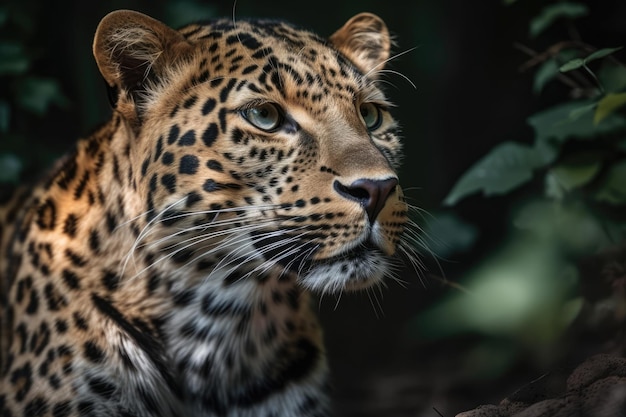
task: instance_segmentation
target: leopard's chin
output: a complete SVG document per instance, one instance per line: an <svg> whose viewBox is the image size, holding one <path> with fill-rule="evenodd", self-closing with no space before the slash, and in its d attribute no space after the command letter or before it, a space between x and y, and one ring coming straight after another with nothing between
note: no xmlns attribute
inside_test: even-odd
<svg viewBox="0 0 626 417"><path fill-rule="evenodd" d="M307 269L300 272L298 280L306 288L319 293L329 294L345 291L357 291L379 285L390 272L391 266L390 259L379 250L371 245L362 245L354 249L332 258L313 262L309 264Z"/></svg>

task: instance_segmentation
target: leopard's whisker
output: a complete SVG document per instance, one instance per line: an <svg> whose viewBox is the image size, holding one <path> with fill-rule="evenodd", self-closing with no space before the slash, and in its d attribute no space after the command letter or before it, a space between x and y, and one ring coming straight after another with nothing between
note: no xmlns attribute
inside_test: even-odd
<svg viewBox="0 0 626 417"><path fill-rule="evenodd" d="M302 243L298 243L294 237L292 240L287 240L279 244L275 244L273 250L280 246L289 246L284 250L277 254L275 254L270 258L264 261L243 276L242 279L246 278L253 275L262 275L264 274L273 268L283 259L288 258L299 252L301 247L305 247L306 245ZM292 260L288 264L284 266L284 270L289 270ZM301 246L292 247L290 245L294 242Z"/></svg>
<svg viewBox="0 0 626 417"><path fill-rule="evenodd" d="M125 272L129 261L132 259L135 252L139 244L146 235L149 230L151 226L166 210L170 209L175 206L186 200L186 196L169 205L159 213L149 220L136 238L123 262L122 267L122 275ZM143 215L147 215L152 211L150 210L143 213Z"/></svg>
<svg viewBox="0 0 626 417"><path fill-rule="evenodd" d="M379 63L364 74L365 79L366 78L370 77L372 73L381 71L381 69L378 69L384 66L391 61L411 52L412 52L418 48L419 47L413 47L398 53L394 55ZM411 84L413 85L412 81Z"/></svg>
<svg viewBox="0 0 626 417"><path fill-rule="evenodd" d="M245 240L245 232L250 231L264 227L262 223L261 225L247 225L245 231L240 229L232 230L234 229L228 229L220 231L220 235L218 237L223 235L227 236L219 245L204 253L203 255L206 256L210 254L218 252L230 244L235 244ZM175 250L164 255L155 260L149 265L140 270L133 276L129 279L134 279L140 276L151 268L169 259L171 259L181 252L202 242L213 239L215 236L210 235L203 236L197 241L191 243L187 242L184 246L180 247ZM232 239L239 239L233 242L228 241Z"/></svg>
<svg viewBox="0 0 626 417"><path fill-rule="evenodd" d="M381 74L391 74L396 75L400 77L409 83L413 88L417 90L417 87L415 83L407 76L398 71L393 70L389 69L384 69L376 71L376 73ZM378 80L384 82L387 80Z"/></svg>
<svg viewBox="0 0 626 417"><path fill-rule="evenodd" d="M253 245L255 244L254 240L261 241L266 239L277 238L281 239L273 242L268 245L264 245L260 246L257 250L260 255L265 255L266 253L274 251L275 249L298 241L301 237L291 236L285 239L283 233L279 231L270 231L265 233L259 234L254 236L252 244ZM270 259L265 262L272 260Z"/></svg>
<svg viewBox="0 0 626 417"><path fill-rule="evenodd" d="M242 220L241 216L219 220L216 220L220 214L235 213L239 213L247 211L255 211L268 210L278 208L278 205L265 205L261 206L246 206L231 208L208 210L204 210L192 212L180 212L173 216L168 216L166 219L160 218L160 221L169 221L182 219L186 217L200 217L204 215L214 215L214 217L210 222L206 222L201 224L185 228L151 243L159 243L171 237L175 237L179 235L191 232L195 230L206 230L209 228L225 227L236 224ZM144 239L152 233L149 231L144 233L140 240L138 236L137 241ZM156 228L154 224L151 231L156 233ZM144 245L139 244L135 246L135 250ZM172 208L169 205L163 212ZM161 212L160 217L163 216ZM269 218L267 221L271 221Z"/></svg>
<svg viewBox="0 0 626 417"><path fill-rule="evenodd" d="M235 226L241 222L241 219L236 218L234 219L226 219L216 222L205 223L181 229L174 233L165 236L148 244L152 246L157 246L170 240L174 241L168 246L164 247L164 249L172 249L181 244L185 244L186 240L180 240L174 239L180 236L188 234L192 234L195 235L188 238L189 239L201 239L218 237L234 233L237 230L230 227ZM275 223L270 219L264 219L261 221L257 221L256 226L261 226ZM218 229L214 230L210 231L210 229Z"/></svg>

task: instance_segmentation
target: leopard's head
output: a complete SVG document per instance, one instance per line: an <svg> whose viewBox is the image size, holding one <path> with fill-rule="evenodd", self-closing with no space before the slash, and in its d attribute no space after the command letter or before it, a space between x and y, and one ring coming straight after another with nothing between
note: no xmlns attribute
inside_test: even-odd
<svg viewBox="0 0 626 417"><path fill-rule="evenodd" d="M115 111L121 115L129 140L133 182L149 232L142 233L143 243L180 262L182 268L239 273L242 278L278 270L295 275L305 287L326 292L363 288L381 282L391 271L407 221L407 211L396 171L401 152L396 123L388 111L390 104L376 81L389 57L391 40L383 20L369 13L358 14L326 40L287 23L273 20L219 20L175 29L135 11L116 11L103 18L96 33L94 52L100 71L114 94Z"/></svg>

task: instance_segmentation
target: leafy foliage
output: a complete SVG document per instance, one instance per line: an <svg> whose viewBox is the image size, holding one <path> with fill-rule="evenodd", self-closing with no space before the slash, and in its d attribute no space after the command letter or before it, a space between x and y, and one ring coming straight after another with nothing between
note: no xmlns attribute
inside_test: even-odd
<svg viewBox="0 0 626 417"><path fill-rule="evenodd" d="M57 80L37 74L36 62L39 54L29 44L37 25L32 13L27 10L28 5L12 1L0 6L0 136L4 145L13 151L0 154L0 182L17 183L26 162L35 163L39 155L24 145L30 135L31 123L18 123L18 115L24 113L39 117L45 116L53 105L62 108L69 106L69 101L65 96Z"/></svg>
<svg viewBox="0 0 626 417"><path fill-rule="evenodd" d="M511 142L504 142L496 147L487 155L470 168L457 183L444 201L445 204L452 205L467 195L481 190L487 196L506 193L531 179L535 169L543 165L542 155L539 149L529 147L523 144Z"/></svg>
<svg viewBox="0 0 626 417"><path fill-rule="evenodd" d="M588 9L585 5L578 3L560 2L546 6L538 16L531 20L530 24L529 31L531 37L536 37L547 29L557 20L562 18L571 19L582 17L588 14Z"/></svg>
<svg viewBox="0 0 626 417"><path fill-rule="evenodd" d="M540 95L550 83L560 83L569 89L568 94L559 101L528 117L526 122L533 128L534 136L530 144L506 141L499 144L464 173L443 201L445 205L454 206L472 194L481 193L486 197L511 195L514 191L523 190L523 196L510 215L511 234L502 241L500 250L494 252L466 277L468 294L458 293L416 318L414 325L423 334L441 338L460 333L475 332L510 341L504 361L511 360L519 349L535 350L540 357L545 346L556 342L576 317L583 303L577 291L578 269L572 259L579 259L626 240L626 99L626 66L617 58L623 47L595 48L576 38L559 42L538 53L524 47L533 56L523 68L535 68L533 91ZM587 6L577 3L560 2L546 5L537 17L530 21L530 37L535 38L555 24L584 17L589 13ZM452 316L458 319L452 326L447 318Z"/></svg>

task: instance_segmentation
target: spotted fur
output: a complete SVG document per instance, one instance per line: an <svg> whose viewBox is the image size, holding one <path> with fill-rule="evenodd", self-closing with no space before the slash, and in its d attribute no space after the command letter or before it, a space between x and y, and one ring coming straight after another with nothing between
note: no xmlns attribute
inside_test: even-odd
<svg viewBox="0 0 626 417"><path fill-rule="evenodd" d="M407 210L395 171L401 158L396 124L388 112L389 103L377 84L377 76L389 57L390 39L383 21L371 14L358 14L327 40L279 20L220 20L186 26L176 31L151 18L133 11L116 11L103 18L95 35L94 56L108 87L114 111L110 120L79 143L42 182L7 199L0 214L0 288L2 340L0 347L0 416L330 416L328 372L320 327L310 304L310 292L329 293L372 287L393 273L407 220Z"/></svg>

